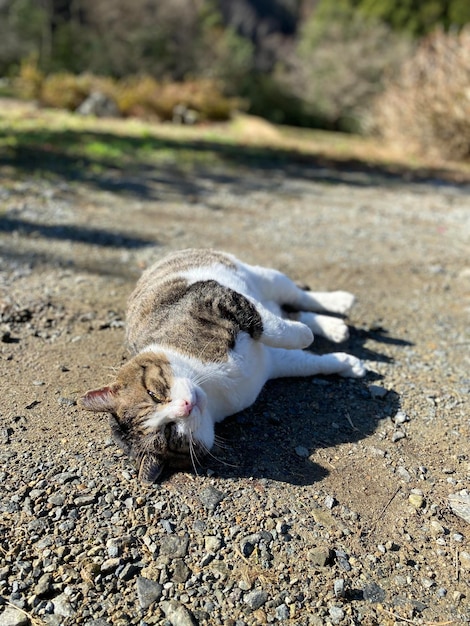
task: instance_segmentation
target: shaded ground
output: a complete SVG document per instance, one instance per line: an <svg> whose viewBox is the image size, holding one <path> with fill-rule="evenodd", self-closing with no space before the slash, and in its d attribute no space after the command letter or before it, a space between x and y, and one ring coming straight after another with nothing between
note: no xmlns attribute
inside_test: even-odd
<svg viewBox="0 0 470 626"><path fill-rule="evenodd" d="M145 608L133 585L138 575L153 579L148 565L156 561L165 599L186 607L194 622L233 625L266 623L327 624L463 623L470 620L470 525L449 509L447 495L470 487L469 279L470 187L434 180L408 182L406 174L307 160L231 148L227 159L184 159L138 168L128 163L66 161L61 152L48 162L40 152L5 154L0 170L0 337L2 494L0 556L0 595L45 623L126 624L179 623L158 601ZM352 337L343 348L364 359L370 371L364 382L330 378L270 382L254 407L220 425L219 434L226 443L195 477L180 472L144 494L125 458L109 442L106 418L92 418L78 410L73 401L83 391L111 378L113 370L127 357L123 328L126 299L142 269L170 250L192 246L223 248L250 262L276 267L314 289L348 289L359 297L351 316ZM124 504L119 518L106 516L98 498L90 503L92 513L74 518L74 528L58 528L78 494L100 489L104 499L108 488ZM106 537L132 535L145 538L120 558L136 566L134 575L123 580L104 569ZM192 575L177 578L171 564L164 562L160 521L171 520L173 535L189 537L190 549L179 558ZM83 554L99 567L88 581L83 574L64 577L57 536L66 535L77 546L69 562L76 567ZM240 537L264 530L271 533L269 564L239 549ZM34 519L49 519L49 565L30 530ZM48 481L64 495L58 514L49 494L35 504L30 490L46 490ZM221 539L212 564L201 564L204 554L201 535ZM222 492L221 502L212 506L199 499L208 488ZM71 614L61 615L53 599L68 592ZM50 589L41 597L36 587L43 571L51 573ZM187 592L193 577L207 588L202 599ZM268 596L258 607L248 594L260 590ZM56 475L73 470L74 479L56 484ZM345 594L334 592L336 580L344 580ZM31 562L32 571L18 569L17 562ZM317 350L332 350L332 346L318 340ZM142 549L151 542L160 547L152 553ZM328 558L317 562L320 549L327 550ZM214 147L198 145L202 156Z"/></svg>

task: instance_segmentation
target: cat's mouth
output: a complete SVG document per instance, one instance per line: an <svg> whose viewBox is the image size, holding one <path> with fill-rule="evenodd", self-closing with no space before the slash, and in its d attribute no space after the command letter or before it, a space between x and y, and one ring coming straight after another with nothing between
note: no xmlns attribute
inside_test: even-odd
<svg viewBox="0 0 470 626"><path fill-rule="evenodd" d="M192 468L196 470L206 453L204 446L196 440L191 438L191 434L182 432L178 424L174 422L166 424L151 435L134 437L132 433L124 430L119 424L115 416L112 416L111 424L113 439L129 457L137 469L139 480L147 484L151 484L160 478L165 468L177 470L188 470Z"/></svg>

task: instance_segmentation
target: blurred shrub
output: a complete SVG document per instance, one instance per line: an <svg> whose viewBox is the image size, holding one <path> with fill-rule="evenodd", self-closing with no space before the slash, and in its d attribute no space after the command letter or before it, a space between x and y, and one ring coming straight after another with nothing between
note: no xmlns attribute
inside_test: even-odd
<svg viewBox="0 0 470 626"><path fill-rule="evenodd" d="M84 74L77 76L71 73L61 72L63 73L52 74L44 78L40 89L39 98L40 103L46 106L67 109L71 111L76 110L85 99L93 92L99 91L113 98L113 93L115 88L114 83L111 79L96 77L90 74Z"/></svg>
<svg viewBox="0 0 470 626"><path fill-rule="evenodd" d="M21 63L18 76L15 81L18 94L25 99L35 99L39 98L43 81L44 81L44 76L38 65L38 56L34 54L24 59Z"/></svg>
<svg viewBox="0 0 470 626"><path fill-rule="evenodd" d="M376 100L372 115L372 125L382 136L408 151L454 159L465 159L470 157L470 28L468 27L459 34L439 31L423 40L415 54L404 62L398 76L389 80L384 91Z"/></svg>
<svg viewBox="0 0 470 626"><path fill-rule="evenodd" d="M131 77L118 80L86 74L76 75L64 72L43 76L34 61L24 62L17 84L18 92L25 97L35 97L42 105L74 111L85 101L89 95L98 92L106 96L115 102L120 113L124 116L140 117L162 121L173 120L183 122L192 122L208 120L216 121L229 119L233 113L243 107L243 102L239 99L225 96L217 81L206 78L178 83L160 83L150 76Z"/></svg>
<svg viewBox="0 0 470 626"><path fill-rule="evenodd" d="M208 79L193 80L182 83L159 83L154 79L148 76L125 79L117 82L114 96L122 115L152 118L156 118L162 121L171 120L178 115L178 108L182 111L194 111L197 121L212 120L225 120L230 118L233 112L237 110L242 104L240 100L226 97L215 81Z"/></svg>
<svg viewBox="0 0 470 626"><path fill-rule="evenodd" d="M284 65L277 70L276 78L292 94L304 101L304 114L324 121L321 125L327 128L352 131L361 130L363 113L370 101L382 88L382 79L384 72L398 66L410 52L411 44L406 36L397 34L380 21L366 17L353 9L347 0L338 0L334 3L323 0L304 25L297 46L286 59Z"/></svg>

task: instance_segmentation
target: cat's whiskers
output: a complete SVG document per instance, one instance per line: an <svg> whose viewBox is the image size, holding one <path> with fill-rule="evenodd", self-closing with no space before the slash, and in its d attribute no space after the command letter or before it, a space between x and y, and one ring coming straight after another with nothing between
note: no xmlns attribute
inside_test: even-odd
<svg viewBox="0 0 470 626"><path fill-rule="evenodd" d="M212 453L211 449L210 449L201 442L200 444L203 450L204 454L210 457L217 462L229 467L236 468L240 467L239 464L233 464L226 461L218 457Z"/></svg>

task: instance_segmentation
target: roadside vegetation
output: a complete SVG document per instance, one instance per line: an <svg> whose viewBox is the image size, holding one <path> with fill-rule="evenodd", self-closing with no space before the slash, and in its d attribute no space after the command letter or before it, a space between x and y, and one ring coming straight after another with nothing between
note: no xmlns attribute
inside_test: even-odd
<svg viewBox="0 0 470 626"><path fill-rule="evenodd" d="M466 0L381 1L359 0L277 0L268 10L261 1L190 0L134 0L71 0L58 3L38 3L33 0L8 0L0 6L0 68L3 92L50 107L88 114L140 119L149 122L171 122L188 125L227 121L244 112L278 124L372 135L415 158L468 160L470 153L470 6Z"/></svg>

